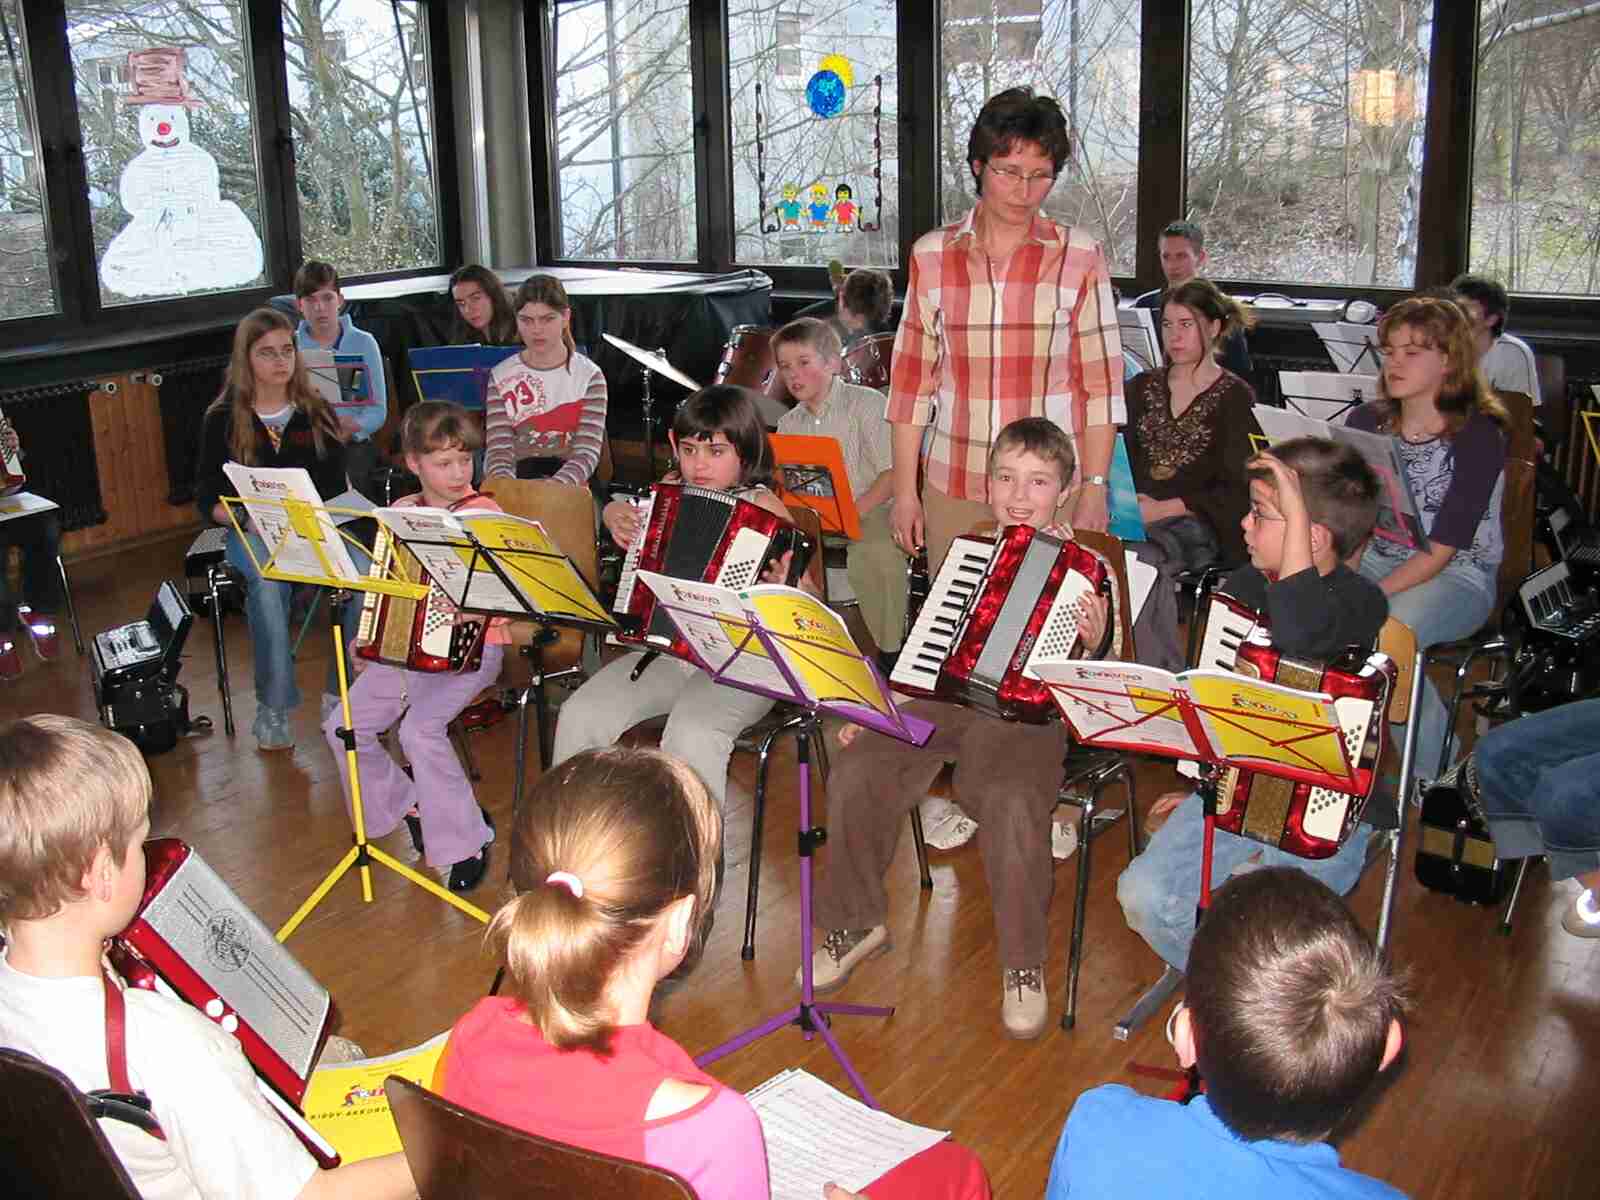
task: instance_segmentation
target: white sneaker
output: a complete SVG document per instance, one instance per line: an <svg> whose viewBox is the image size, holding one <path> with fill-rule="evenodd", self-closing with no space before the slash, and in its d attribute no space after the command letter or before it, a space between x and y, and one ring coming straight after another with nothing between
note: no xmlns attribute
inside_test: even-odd
<svg viewBox="0 0 1600 1200"><path fill-rule="evenodd" d="M868 959L887 952L893 946L886 926L880 925L865 929L831 929L814 948L812 960L813 990L819 994L843 986L856 965ZM803 981L801 971L796 970L795 985L800 987Z"/></svg>
<svg viewBox="0 0 1600 1200"><path fill-rule="evenodd" d="M1042 965L1023 969L1005 969L1002 973L1002 1024L1008 1036L1022 1040L1037 1038L1044 1030L1048 1022L1048 1000L1044 982L1044 969Z"/></svg>
<svg viewBox="0 0 1600 1200"><path fill-rule="evenodd" d="M926 844L929 849L940 851L949 851L964 845L974 837L979 824L969 817L952 801L943 797L928 796L919 806Z"/></svg>
<svg viewBox="0 0 1600 1200"><path fill-rule="evenodd" d="M1079 840L1078 825L1075 820L1052 820L1051 841L1052 858L1057 861L1063 861L1071 857L1078 845Z"/></svg>
<svg viewBox="0 0 1600 1200"><path fill-rule="evenodd" d="M1593 890L1584 890L1577 898L1573 906L1563 914L1562 926L1570 935L1586 938L1600 938L1600 907L1597 907L1597 898Z"/></svg>

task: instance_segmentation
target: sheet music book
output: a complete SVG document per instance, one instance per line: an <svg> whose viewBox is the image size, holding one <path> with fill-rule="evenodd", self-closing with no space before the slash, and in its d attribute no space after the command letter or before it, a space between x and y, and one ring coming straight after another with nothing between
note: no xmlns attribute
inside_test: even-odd
<svg viewBox="0 0 1600 1200"><path fill-rule="evenodd" d="M1286 409L1314 419L1342 424L1353 409L1379 396L1379 378L1373 375L1327 372L1279 371L1280 390Z"/></svg>
<svg viewBox="0 0 1600 1200"><path fill-rule="evenodd" d="M322 348L307 348L299 351L300 357L306 368L312 384L337 412L369 406L375 403L370 390L370 380L363 355L337 352Z"/></svg>
<svg viewBox="0 0 1600 1200"><path fill-rule="evenodd" d="M1048 684L1075 740L1087 745L1232 765L1344 792L1359 790L1333 698L1325 694L1295 690L1278 684L1212 668L1192 669L1176 674L1142 664L1113 661L1077 660L1043 665L1037 673Z"/></svg>
<svg viewBox="0 0 1600 1200"><path fill-rule="evenodd" d="M1429 549L1429 541L1421 521L1419 507L1409 485L1395 439L1387 435L1358 430L1258 403L1253 410L1259 424L1271 444L1303 436L1321 437L1352 447L1368 462L1379 478L1382 487L1379 512L1373 535L1421 551Z"/></svg>
<svg viewBox="0 0 1600 1200"><path fill-rule="evenodd" d="M350 1163L399 1151L402 1147L385 1089L386 1078L394 1074L429 1089L449 1035L448 1030L415 1047L382 1056L319 1067L311 1074L303 1101L304 1115L311 1125L339 1151L342 1163Z"/></svg>
<svg viewBox="0 0 1600 1200"><path fill-rule="evenodd" d="M366 573L357 569L335 524L338 513L330 513L305 468L264 468L229 462L223 468L269 553L269 562L256 566L268 578L357 587L365 583Z"/></svg>
<svg viewBox="0 0 1600 1200"><path fill-rule="evenodd" d="M832 715L917 745L924 744L935 726L900 712L879 669L856 646L843 621L820 600L795 587L765 584L738 590L641 571L637 578L652 590L689 647L691 659L717 681Z"/></svg>
<svg viewBox="0 0 1600 1200"><path fill-rule="evenodd" d="M856 1193L899 1164L944 1140L950 1132L918 1126L866 1105L803 1070L791 1069L779 1073L746 1094L760 1119L767 1150L771 1200L818 1200L827 1181Z"/></svg>
<svg viewBox="0 0 1600 1200"><path fill-rule="evenodd" d="M1118 307L1117 314L1122 347L1138 361L1141 370L1151 370L1159 367L1165 362L1155 323L1156 310L1135 307L1130 302Z"/></svg>
<svg viewBox="0 0 1600 1200"><path fill-rule="evenodd" d="M534 618L585 627L616 628L614 619L571 560L563 554L540 523L493 510L450 510L418 506L374 509L373 514L415 556L434 584L462 611L512 618Z"/></svg>
<svg viewBox="0 0 1600 1200"><path fill-rule="evenodd" d="M0 523L55 510L60 507L56 502L26 491L20 491L0 498Z"/></svg>
<svg viewBox="0 0 1600 1200"><path fill-rule="evenodd" d="M471 345L420 347L409 350L409 362L416 388L423 399L454 402L470 410L481 411L485 408L489 375L492 369L505 359L521 351L519 346Z"/></svg>
<svg viewBox="0 0 1600 1200"><path fill-rule="evenodd" d="M1350 373L1381 373L1381 361L1379 357L1376 325L1336 322L1313 322L1312 326L1338 371Z"/></svg>
<svg viewBox="0 0 1600 1200"><path fill-rule="evenodd" d="M769 437L778 467L779 497L787 505L798 505L813 509L819 515L823 532L843 535L855 541L861 537L859 517L844 464L839 441L829 436L773 434Z"/></svg>

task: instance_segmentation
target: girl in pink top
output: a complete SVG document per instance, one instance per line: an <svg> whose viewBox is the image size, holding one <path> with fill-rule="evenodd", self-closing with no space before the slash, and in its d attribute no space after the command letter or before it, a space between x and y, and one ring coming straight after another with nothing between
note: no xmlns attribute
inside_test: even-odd
<svg viewBox="0 0 1600 1200"><path fill-rule="evenodd" d="M647 1023L654 986L697 949L708 922L721 840L720 813L698 777L683 762L657 750L614 748L582 752L546 772L519 813L512 841L511 882L520 894L498 912L487 935L505 965L509 995L485 997L454 1026L433 1087L455 1103L506 1124L561 1141L669 1170L687 1181L701 1200L747 1200L769 1196L766 1154L759 1120L746 1098L698 1068L684 1050ZM950 1196L980 1200L990 1194L981 1166L969 1150L946 1141L870 1184L873 1200ZM825 1200L865 1200L831 1184Z"/></svg>
<svg viewBox="0 0 1600 1200"><path fill-rule="evenodd" d="M349 702L360 776L366 832L380 838L406 820L417 848L433 866L447 873L448 887L459 893L476 888L487 870L488 846L495 837L448 736L448 724L484 689L498 680L507 636L504 619L492 620L479 666L474 670L423 672L383 663L368 664L350 689ZM407 466L421 481L422 494L401 499L394 506L500 510L496 502L472 489L473 454L482 443L476 422L459 405L434 401L415 404L407 413L400 436ZM323 722L324 735L340 766L339 777L348 794L348 772L344 770L343 710L335 705ZM411 765L405 772L377 738L399 718L398 739Z"/></svg>

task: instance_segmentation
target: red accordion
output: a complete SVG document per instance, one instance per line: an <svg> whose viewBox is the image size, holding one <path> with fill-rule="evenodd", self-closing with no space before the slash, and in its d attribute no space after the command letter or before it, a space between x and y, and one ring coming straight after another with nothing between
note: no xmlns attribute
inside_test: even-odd
<svg viewBox="0 0 1600 1200"><path fill-rule="evenodd" d="M891 675L891 684L905 692L966 704L1008 719L1042 724L1056 718L1058 712L1048 686L1031 672L1034 664L1070 658L1078 637L1075 603L1090 592L1108 596L1108 630L1117 629L1116 597L1111 567L1102 556L1073 541L1060 539L1025 525L1011 525L994 538L967 536L955 539L907 638Z"/></svg>
<svg viewBox="0 0 1600 1200"><path fill-rule="evenodd" d="M364 593L354 653L361 658L420 672L435 673L476 670L481 663L488 617L461 615L441 589L429 579L427 596L420 600L374 592ZM380 523L369 578L386 578L396 567L411 579L427 578L416 557Z"/></svg>
<svg viewBox="0 0 1600 1200"><path fill-rule="evenodd" d="M181 840L165 837L145 842L147 876L141 907L130 925L111 941L107 954L115 970L133 987L174 993L237 1038L247 1059L270 1088L267 1098L325 1166L337 1162L337 1152L315 1133L298 1111L316 1058L336 1015L330 996L214 871Z"/></svg>
<svg viewBox="0 0 1600 1200"><path fill-rule="evenodd" d="M787 583L794 584L803 573L815 546L811 539L786 520L757 505L724 492L678 483L657 483L647 501L641 528L626 554L613 611L620 616L618 642L648 645L685 657L690 654L667 613L660 611L655 595L636 575L642 569L680 579L736 589L756 585L769 565L793 550Z"/></svg>
<svg viewBox="0 0 1600 1200"><path fill-rule="evenodd" d="M1387 703L1398 673L1387 655L1349 648L1324 664L1295 659L1274 648L1259 627L1239 648L1235 668L1238 673L1304 691L1322 692L1333 698L1349 760L1354 770L1359 791L1350 793L1244 770L1228 769L1218 783L1216 824L1219 829L1271 845L1302 858L1319 859L1333 856L1358 823L1374 786L1385 739Z"/></svg>

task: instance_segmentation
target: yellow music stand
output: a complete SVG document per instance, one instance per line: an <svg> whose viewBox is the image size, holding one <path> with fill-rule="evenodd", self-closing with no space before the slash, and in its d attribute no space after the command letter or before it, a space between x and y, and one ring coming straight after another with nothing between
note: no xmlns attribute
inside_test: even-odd
<svg viewBox="0 0 1600 1200"><path fill-rule="evenodd" d="M428 594L428 584L402 578L375 578L346 569L348 556L330 551L330 532L356 545L361 544L338 528L330 514L360 517L370 515L355 509L331 508L297 499L271 500L257 497L247 501L224 496L225 511L262 578L330 587L337 594L353 590L372 591L419 600ZM491 919L488 913L449 891L437 881L401 862L367 841L351 714L340 623L335 619L332 630L344 723L339 732L345 746L355 843L274 935L280 943L289 938L352 866L359 870L364 903L372 903L371 864L375 862L485 924ZM256 508L259 514L282 511L282 522L257 521L257 527L276 524L283 534L264 562L259 560L238 519L237 508ZM309 547L322 573L308 568L304 552ZM294 560L291 566L280 567L277 561L281 555Z"/></svg>

